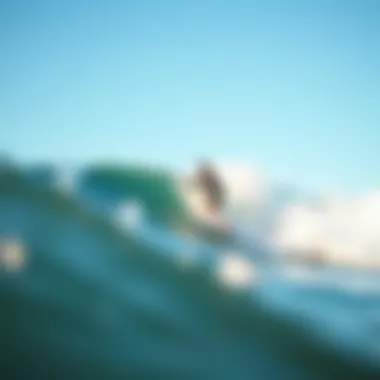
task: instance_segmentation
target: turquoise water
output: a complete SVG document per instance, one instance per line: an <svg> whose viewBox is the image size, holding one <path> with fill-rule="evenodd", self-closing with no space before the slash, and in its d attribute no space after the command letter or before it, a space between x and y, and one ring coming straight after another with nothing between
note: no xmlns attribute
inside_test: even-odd
<svg viewBox="0 0 380 380"><path fill-rule="evenodd" d="M238 250L234 243L209 241L204 235L183 236L169 223L159 223L157 219L147 217L144 223L131 227L116 221L112 212L120 200L113 192L95 190L69 194L58 189L48 189L44 181L32 184L19 173L3 171L0 178L0 235L2 239L2 265L0 273L0 341L4 378L122 379L379 379L380 298L378 274L279 264L252 260L256 253ZM255 276L237 289L220 270L225 257L231 256L231 250L247 259ZM9 260L10 246L23 260ZM3 258L8 249L8 262Z"/></svg>

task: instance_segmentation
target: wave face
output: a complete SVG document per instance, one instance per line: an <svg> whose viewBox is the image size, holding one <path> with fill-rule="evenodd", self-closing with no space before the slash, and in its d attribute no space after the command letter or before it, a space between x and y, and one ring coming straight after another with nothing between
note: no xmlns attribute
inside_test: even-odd
<svg viewBox="0 0 380 380"><path fill-rule="evenodd" d="M148 217L152 220L164 223L171 223L176 219L180 218L184 219L186 214L184 205L175 191L174 178L169 172L131 166L131 167L99 166L86 170L81 178L80 185L81 190L86 194L84 198L93 196L95 201L101 197L104 197L109 200L121 201L127 199L133 199L137 198L144 206L149 213Z"/></svg>
<svg viewBox="0 0 380 380"><path fill-rule="evenodd" d="M198 220L191 213L178 191L177 177L169 171L137 166L98 165L84 171L79 181L78 191L82 194L82 199L86 202L90 202L93 207L108 213L114 213L130 203L137 203L142 208L145 219L154 224L174 229L178 231L199 235L213 242L218 242L226 240L223 234Z"/></svg>
<svg viewBox="0 0 380 380"><path fill-rule="evenodd" d="M175 234L167 221L181 209L173 205L175 195L166 193L167 179L159 178L161 192L157 192L151 176L147 179L140 173L126 182L115 180L114 173L105 181L114 187L102 187L104 179L84 173L78 193L64 194L61 190L30 182L21 172L2 170L0 180L0 297L1 303L0 344L5 378L120 379L355 379L380 378L377 365L379 333L376 323L380 305L376 280L353 273L334 273L321 269L270 267L239 258L239 252L229 252L231 246L206 242L200 236L185 238ZM135 228L121 224L110 215L126 193L143 200L149 209L148 218L163 224L141 225Z"/></svg>

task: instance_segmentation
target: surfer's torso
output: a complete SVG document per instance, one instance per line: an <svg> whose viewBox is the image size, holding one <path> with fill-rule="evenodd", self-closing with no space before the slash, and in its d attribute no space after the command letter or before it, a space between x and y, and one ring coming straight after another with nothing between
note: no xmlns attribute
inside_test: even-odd
<svg viewBox="0 0 380 380"><path fill-rule="evenodd" d="M197 170L189 176L184 178L181 182L180 192L187 205L189 210L196 218L200 223L206 225L211 228L220 231L225 231L227 229L227 222L223 213L225 198L225 192L224 185L216 170L210 164L203 163L198 166Z"/></svg>
<svg viewBox="0 0 380 380"><path fill-rule="evenodd" d="M215 171L209 166L205 165L206 166L201 167L196 175L196 180L205 193L209 209L213 211L221 211L224 203L224 192L222 184L220 179Z"/></svg>

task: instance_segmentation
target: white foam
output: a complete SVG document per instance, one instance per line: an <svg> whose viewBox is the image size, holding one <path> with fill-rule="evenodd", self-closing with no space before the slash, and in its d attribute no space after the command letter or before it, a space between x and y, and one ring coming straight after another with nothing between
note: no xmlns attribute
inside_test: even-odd
<svg viewBox="0 0 380 380"><path fill-rule="evenodd" d="M349 199L337 198L327 200L320 209L316 210L305 204L295 204L285 209L278 221L277 228L273 236L274 243L280 248L289 253L296 253L306 257L312 253L320 255L321 259L331 263L365 267L380 267L380 192L374 192L361 197Z"/></svg>
<svg viewBox="0 0 380 380"><path fill-rule="evenodd" d="M246 287L258 280L258 275L253 263L241 256L236 253L225 253L220 259L218 263L217 274L219 278L225 283L230 286L239 288Z"/></svg>
<svg viewBox="0 0 380 380"><path fill-rule="evenodd" d="M320 200L318 208L306 202L294 202L286 207L282 207L273 215L264 216L264 221L269 218L270 229L269 244L279 251L290 255L297 256L303 259L316 259L331 264L367 268L380 267L380 190L367 193L357 197L330 196ZM228 217L235 222L248 224L260 229L262 220L259 213L265 214L265 203L270 192L267 182L262 175L249 164L228 160L221 160L215 159L215 167L226 187ZM193 192L187 196L190 207L200 218L207 220L202 194Z"/></svg>
<svg viewBox="0 0 380 380"><path fill-rule="evenodd" d="M255 204L261 201L266 191L266 186L264 178L258 170L257 170L251 165L245 162L234 161L230 160L220 160L216 162L215 166L225 186L227 194L227 203L233 208L235 207L240 208L250 204Z"/></svg>
<svg viewBox="0 0 380 380"><path fill-rule="evenodd" d="M26 248L19 238L11 237L4 237L0 239L0 267L4 268L6 271L13 272L18 272L22 270L26 266L26 262L27 254Z"/></svg>
<svg viewBox="0 0 380 380"><path fill-rule="evenodd" d="M139 201L131 200L120 205L116 211L115 217L117 221L121 226L129 229L133 229L137 228L142 224L144 216L144 210L143 206Z"/></svg>

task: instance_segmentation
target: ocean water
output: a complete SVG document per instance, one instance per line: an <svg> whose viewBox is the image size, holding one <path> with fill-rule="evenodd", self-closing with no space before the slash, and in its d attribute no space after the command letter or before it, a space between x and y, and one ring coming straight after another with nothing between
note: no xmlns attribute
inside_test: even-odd
<svg viewBox="0 0 380 380"><path fill-rule="evenodd" d="M118 172L118 183L108 177L95 179L85 172L74 191L67 191L38 176L31 177L20 171L2 169L0 180L0 344L4 379L43 378L62 379L299 379L380 379L380 286L379 273L280 263L275 260L262 260L262 252L258 255L253 246L246 250L235 242L219 239L188 220L163 176L159 178L147 175L131 177L130 171ZM127 194L135 206L144 205L144 213L136 207L128 215L117 213Z"/></svg>

